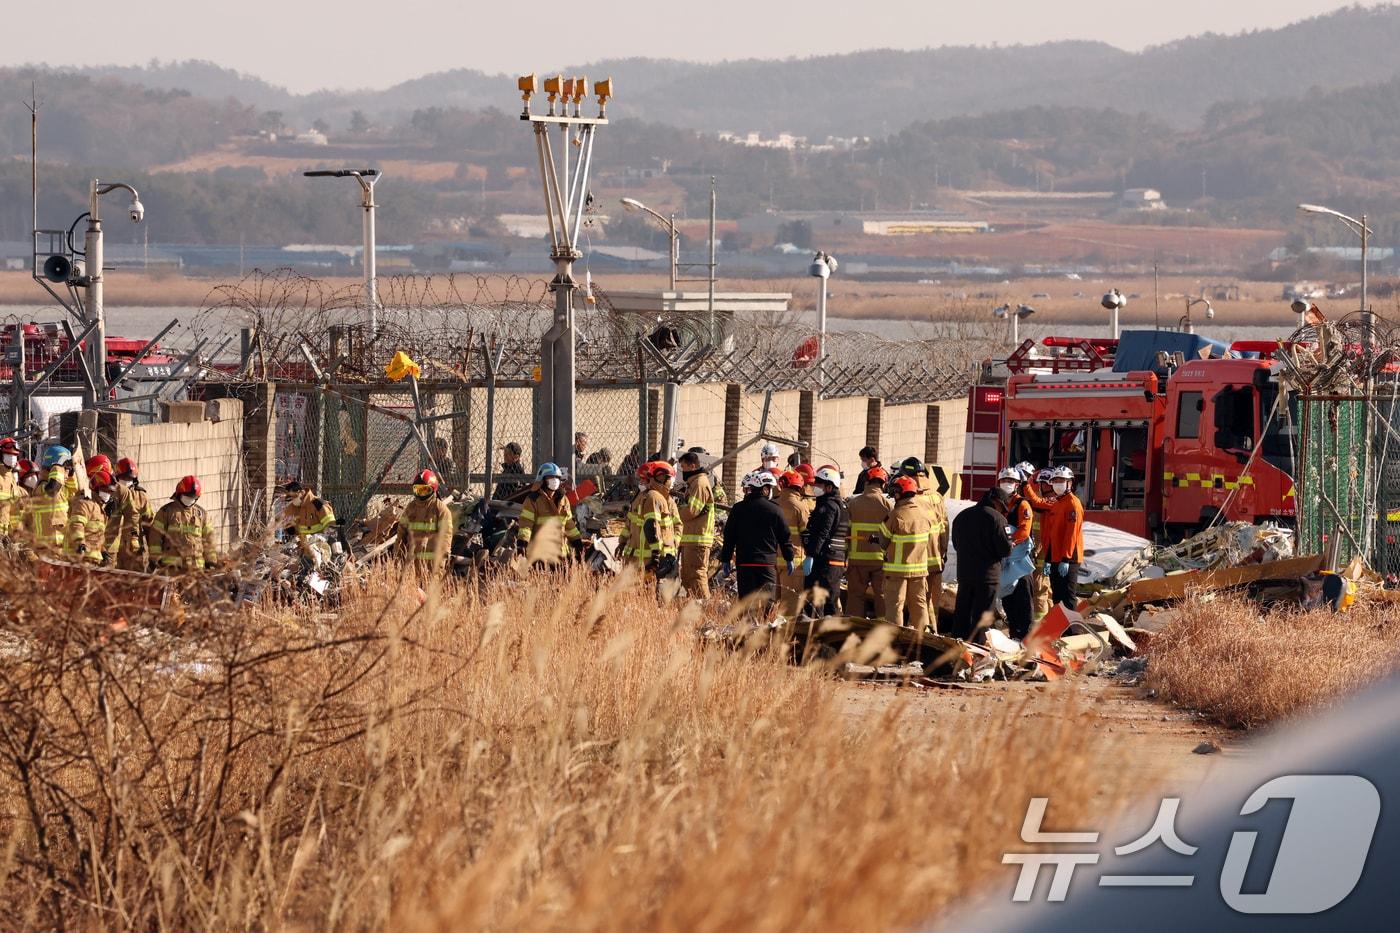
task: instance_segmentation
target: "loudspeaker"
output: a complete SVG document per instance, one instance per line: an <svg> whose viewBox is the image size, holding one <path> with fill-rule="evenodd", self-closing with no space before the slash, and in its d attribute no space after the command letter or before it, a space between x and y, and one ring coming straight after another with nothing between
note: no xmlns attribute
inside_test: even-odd
<svg viewBox="0 0 1400 933"><path fill-rule="evenodd" d="M47 258L43 266L43 274L46 279L55 283L67 283L73 271L71 262L65 255L55 254Z"/></svg>

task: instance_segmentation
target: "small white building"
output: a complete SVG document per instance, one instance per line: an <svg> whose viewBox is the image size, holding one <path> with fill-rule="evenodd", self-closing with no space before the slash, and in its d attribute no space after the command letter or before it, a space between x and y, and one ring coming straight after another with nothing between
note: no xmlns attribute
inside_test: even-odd
<svg viewBox="0 0 1400 933"><path fill-rule="evenodd" d="M1122 197L1122 203L1124 207L1141 210L1158 210L1166 207L1159 190L1148 188L1135 188L1125 190Z"/></svg>

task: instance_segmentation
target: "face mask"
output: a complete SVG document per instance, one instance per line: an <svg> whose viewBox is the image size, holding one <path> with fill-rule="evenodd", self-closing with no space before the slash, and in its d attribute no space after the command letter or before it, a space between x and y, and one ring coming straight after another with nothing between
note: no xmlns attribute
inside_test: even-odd
<svg viewBox="0 0 1400 933"><path fill-rule="evenodd" d="M180 495L179 500L183 507L188 508L192 507L196 501L196 497L188 495Z"/></svg>
<svg viewBox="0 0 1400 933"><path fill-rule="evenodd" d="M124 488L129 489L133 485L133 481L129 479L119 479L117 484Z"/></svg>
<svg viewBox="0 0 1400 933"><path fill-rule="evenodd" d="M555 491L559 489L562 481L556 477L550 477L545 479L544 484L545 488L549 491Z"/></svg>
<svg viewBox="0 0 1400 933"><path fill-rule="evenodd" d="M812 493L813 497L819 497L827 495L827 491L822 487L818 486L813 488Z"/></svg>
<svg viewBox="0 0 1400 933"><path fill-rule="evenodd" d="M104 503L109 502L112 496L110 491L104 490L97 493L98 500Z"/></svg>
<svg viewBox="0 0 1400 933"><path fill-rule="evenodd" d="M779 461L775 458L771 459L766 459L762 461L763 469L771 471L777 469Z"/></svg>
<svg viewBox="0 0 1400 933"><path fill-rule="evenodd" d="M1011 495L1015 493L1017 489L1017 485L1013 483L1002 483L998 486L1007 496Z"/></svg>
<svg viewBox="0 0 1400 933"><path fill-rule="evenodd" d="M3 463L6 467L13 468L17 465L18 459L17 455L5 454L3 457Z"/></svg>
<svg viewBox="0 0 1400 933"><path fill-rule="evenodd" d="M30 476L25 479L22 484L25 488L32 491L38 486L38 476Z"/></svg>
<svg viewBox="0 0 1400 933"><path fill-rule="evenodd" d="M1056 495L1064 495L1069 489L1069 484L1065 482L1056 482L1051 484L1051 488Z"/></svg>

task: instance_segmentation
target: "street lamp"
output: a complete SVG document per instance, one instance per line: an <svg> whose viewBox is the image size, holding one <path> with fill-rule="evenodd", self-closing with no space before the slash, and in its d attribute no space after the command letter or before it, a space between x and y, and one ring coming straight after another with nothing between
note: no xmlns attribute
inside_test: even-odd
<svg viewBox="0 0 1400 933"><path fill-rule="evenodd" d="M1368 306L1368 280L1369 236L1371 232L1366 224L1367 216L1364 211L1358 219L1324 206L1309 204L1298 204L1297 209L1300 213L1331 216L1337 219L1359 236L1361 244L1361 289L1360 300L1363 324L1368 343L1373 341L1374 334L1374 318Z"/></svg>
<svg viewBox="0 0 1400 933"><path fill-rule="evenodd" d="M827 279L837 271L838 263L835 257L820 251L815 256L809 268L809 274L819 280L819 290L817 307L819 336L818 355L819 384L824 388L824 368L826 352L827 312Z"/></svg>
<svg viewBox="0 0 1400 933"><path fill-rule="evenodd" d="M1003 304L992 311L995 318L1009 318L1011 325L1011 339L1013 347L1020 346L1019 329L1019 323L1021 319L1027 318L1035 313L1035 308L1022 303L1013 310L1009 304Z"/></svg>
<svg viewBox="0 0 1400 933"><path fill-rule="evenodd" d="M667 231L669 239L669 273L670 289L673 293L677 287L678 235L675 224L675 215L664 216L636 199L629 197L622 197L621 202L625 209L630 212L641 211L656 219Z"/></svg>
<svg viewBox="0 0 1400 933"><path fill-rule="evenodd" d="M377 336L378 328L376 269L376 244L374 187L383 175L378 169L369 168L365 169L316 170L303 172L304 177L354 177L362 188L362 265L364 281L364 301L369 314L371 337Z"/></svg>
<svg viewBox="0 0 1400 933"><path fill-rule="evenodd" d="M103 303L103 291L104 239L100 216L100 197L118 189L130 192L131 198L128 214L133 223L140 223L144 218L144 207L135 188L125 183L102 184L93 178L90 188L90 200L85 238L85 256L87 267L85 286L87 293L87 323L95 323L96 327L89 344L89 353L92 384L89 390L90 398L85 400L89 406L95 406L106 399L106 366L105 319Z"/></svg>
<svg viewBox="0 0 1400 933"><path fill-rule="evenodd" d="M1127 305L1127 299L1118 288L1113 288L1110 292L1106 293L1101 300L1101 306L1112 312L1112 337L1117 340L1120 336L1120 323L1119 316L1121 309Z"/></svg>
<svg viewBox="0 0 1400 933"><path fill-rule="evenodd" d="M1185 314L1180 318L1178 323L1180 328L1189 334L1194 334L1194 327L1191 316L1191 308L1199 304L1205 304L1204 317L1209 320L1214 318L1215 314L1211 301L1203 297L1199 298L1186 297Z"/></svg>

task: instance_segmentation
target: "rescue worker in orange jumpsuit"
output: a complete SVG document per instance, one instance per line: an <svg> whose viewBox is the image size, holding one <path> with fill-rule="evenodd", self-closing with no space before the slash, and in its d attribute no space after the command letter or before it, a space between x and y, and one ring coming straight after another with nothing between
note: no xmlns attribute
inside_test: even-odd
<svg viewBox="0 0 1400 933"><path fill-rule="evenodd" d="M893 504L883 491L889 475L883 467L877 465L867 468L862 474L866 481L862 491L848 500L850 535L847 553L846 582L846 611L852 615L869 618L884 618L884 585L883 574L884 548L881 542L880 528L888 517ZM872 594L873 614L866 611L866 589Z"/></svg>
<svg viewBox="0 0 1400 933"><path fill-rule="evenodd" d="M1041 522L1045 537L1045 549L1053 601L1075 611L1078 607L1077 584L1079 569L1084 559L1084 507L1073 491L1074 476L1069 467L1054 468L1050 477L1051 489L1056 498Z"/></svg>
<svg viewBox="0 0 1400 933"><path fill-rule="evenodd" d="M108 505L108 518L106 551L118 569L133 571L145 571L149 563L147 539L154 513L147 491L140 485L136 460L121 457L116 464L116 480L111 501Z"/></svg>
<svg viewBox="0 0 1400 933"><path fill-rule="evenodd" d="M569 556L570 547L581 547L581 533L575 521L571 506L563 488L564 471L553 462L542 464L537 472L535 487L523 498L517 533L517 547L528 555L532 561L551 563L563 561Z"/></svg>
<svg viewBox="0 0 1400 933"><path fill-rule="evenodd" d="M1032 466L1033 475L1023 484L1021 494L1033 510L1032 534L1035 541L1035 572L1031 577L1031 586L1033 617L1037 621L1049 611L1051 604L1051 590L1049 578L1046 572L1045 543L1043 531L1043 519L1053 503L1054 497L1049 485L1051 471L1048 467L1035 472Z"/></svg>
<svg viewBox="0 0 1400 933"><path fill-rule="evenodd" d="M893 625L904 625L904 612L907 606L910 627L921 634L930 621L927 599L927 582L930 557L936 545L937 534L926 502L920 500L918 483L916 477L903 475L896 478L892 484L896 499L889 515L881 525L880 537L885 549L883 567L886 620Z"/></svg>
<svg viewBox="0 0 1400 933"><path fill-rule="evenodd" d="M406 506L397 519L398 531L398 547L406 559L417 569L425 573L440 573L448 565L455 522L450 507L438 497L440 482L432 470L425 469L418 474L413 485L413 500Z"/></svg>
<svg viewBox="0 0 1400 933"><path fill-rule="evenodd" d="M218 559L212 524L205 509L197 503L203 488L197 477L191 475L181 478L170 500L157 511L151 523L148 542L151 559L163 572L198 571L217 569Z"/></svg>
<svg viewBox="0 0 1400 933"><path fill-rule="evenodd" d="M1007 525L1013 528L1011 543L1014 547L1031 539L1034 515L1031 505L1021 494L1022 483L1020 469L1010 467L1000 471L997 477L997 486L1005 496L996 502L995 507L1005 515ZM1008 632L1012 638L1020 640L1025 638L1030 630L1033 610L1029 577L1034 573L1018 580L1012 592L1001 600L1006 617Z"/></svg>
<svg viewBox="0 0 1400 933"><path fill-rule="evenodd" d="M806 557L802 542L814 505L813 501L802 494L805 482L801 474L791 469L779 475L777 503L786 521L795 556L796 569L777 568L779 587L779 612L788 619L796 619L803 612L805 601L805 578L802 567Z"/></svg>

